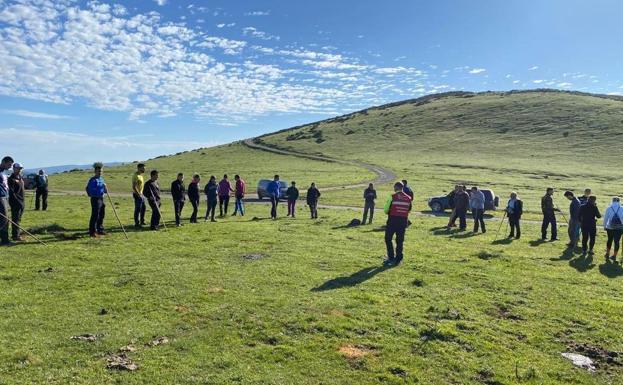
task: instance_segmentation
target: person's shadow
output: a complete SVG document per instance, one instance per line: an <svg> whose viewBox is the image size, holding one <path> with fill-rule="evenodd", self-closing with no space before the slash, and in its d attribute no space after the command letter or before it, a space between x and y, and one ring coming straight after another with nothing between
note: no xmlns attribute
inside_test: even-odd
<svg viewBox="0 0 623 385"><path fill-rule="evenodd" d="M599 270L601 274L609 278L615 278L623 275L623 268L620 264L611 262L611 260L599 265Z"/></svg>
<svg viewBox="0 0 623 385"><path fill-rule="evenodd" d="M595 267L595 264L593 262L593 254L583 254L575 259L569 260L569 266L573 267L579 272L585 272Z"/></svg>
<svg viewBox="0 0 623 385"><path fill-rule="evenodd" d="M374 276L391 268L390 266L371 266L363 269L348 276L343 276L331 279L319 286L311 289L314 292L318 292L332 290L347 287L352 287L364 282L374 277Z"/></svg>

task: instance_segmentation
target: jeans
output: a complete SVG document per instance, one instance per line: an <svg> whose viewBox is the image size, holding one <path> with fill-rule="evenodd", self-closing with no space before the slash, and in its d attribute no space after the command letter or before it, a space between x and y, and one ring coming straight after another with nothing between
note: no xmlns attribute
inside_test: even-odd
<svg viewBox="0 0 623 385"><path fill-rule="evenodd" d="M514 237L518 239L520 238L521 234L520 222L520 218L518 216L512 215L508 215L508 222L510 226L510 232L509 237Z"/></svg>
<svg viewBox="0 0 623 385"><path fill-rule="evenodd" d="M43 211L47 211L47 206L48 190L46 189L37 188L36 190L35 197L35 210L39 210L41 206Z"/></svg>
<svg viewBox="0 0 623 385"><path fill-rule="evenodd" d="M159 225L161 217L160 212L160 202L158 201L148 200L149 205L151 209L151 216L150 225L151 229L157 229Z"/></svg>
<svg viewBox="0 0 623 385"><path fill-rule="evenodd" d="M582 248L584 252L588 249L593 250L595 244L597 228L595 223L591 223L587 224L582 224L581 228L582 234Z"/></svg>
<svg viewBox="0 0 623 385"><path fill-rule="evenodd" d="M243 197L239 196L238 195L235 199L235 208L234 215L235 215L239 212L241 216L244 216L244 206Z"/></svg>
<svg viewBox="0 0 623 385"><path fill-rule="evenodd" d="M455 209L455 217L459 219L459 230L466 230L467 223L466 220L467 213L467 209Z"/></svg>
<svg viewBox="0 0 623 385"><path fill-rule="evenodd" d="M209 216L213 222L214 220L215 214L215 210L217 205L217 201L216 198L212 199L208 198L207 203L207 209L205 219L207 220Z"/></svg>
<svg viewBox="0 0 623 385"><path fill-rule="evenodd" d="M613 243L614 243L614 254L616 255L618 252L620 245L620 241L623 231L623 230L616 230L606 229L607 235L608 236L607 243L607 249L609 252L611 248Z"/></svg>
<svg viewBox="0 0 623 385"><path fill-rule="evenodd" d="M197 216L198 212L199 204L200 203L198 199L190 199L190 202L193 208L193 211L190 218L190 222L193 223L197 223Z"/></svg>
<svg viewBox="0 0 623 385"><path fill-rule="evenodd" d="M578 219L570 218L569 220L568 235L570 240L570 244L575 245L573 246L577 245L579 239L580 231L580 222Z"/></svg>
<svg viewBox="0 0 623 385"><path fill-rule="evenodd" d="M181 224L181 214L186 201L182 200L174 200L175 222L177 226Z"/></svg>
<svg viewBox="0 0 623 385"><path fill-rule="evenodd" d="M219 196L219 202L220 216L223 217L223 215L226 215L228 210L228 205L230 197L228 195L226 196ZM223 210L224 207L224 212Z"/></svg>
<svg viewBox="0 0 623 385"><path fill-rule="evenodd" d="M479 229L479 224L481 228L483 233L487 232L486 231L484 219L484 209L480 209L472 208L472 214L474 221L474 233L477 233Z"/></svg>
<svg viewBox="0 0 623 385"><path fill-rule="evenodd" d="M370 202L366 201L364 205L364 211L363 215L362 224L365 224L368 217L368 212L369 214L369 223L371 224L373 220L374 213L375 207L375 203L374 201Z"/></svg>
<svg viewBox="0 0 623 385"><path fill-rule="evenodd" d="M279 200L279 198L275 196L271 196L271 219L276 219L277 217L277 211Z"/></svg>
<svg viewBox="0 0 623 385"><path fill-rule="evenodd" d="M17 227L20 225L21 220L24 210L24 206L17 204L10 205L11 209L11 219L13 223L12 228L12 237L14 240L18 239L21 234L21 230Z"/></svg>
<svg viewBox="0 0 623 385"><path fill-rule="evenodd" d="M557 237L557 227L555 214L553 212L551 213L544 213L542 225L541 230L542 235L542 239L545 239L547 236L547 229L551 224L551 239L556 239Z"/></svg>
<svg viewBox="0 0 623 385"><path fill-rule="evenodd" d="M104 233L103 223L105 216L105 205L103 197L90 197L91 205L91 215L89 225L89 233L92 235L96 233Z"/></svg>
<svg viewBox="0 0 623 385"><path fill-rule="evenodd" d="M403 258L403 246L405 234L408 222L407 218L399 217L388 217L388 219L385 231L385 240L387 251L387 257L390 262L395 260L398 264ZM394 249L392 241L395 234L396 240L396 248L394 254Z"/></svg>
<svg viewBox="0 0 623 385"><path fill-rule="evenodd" d="M144 196L133 193L134 203L134 221L136 226L145 224L145 217L146 207L145 200Z"/></svg>
<svg viewBox="0 0 623 385"><path fill-rule="evenodd" d="M290 216L295 217L295 212L296 200L288 200L288 214L286 215Z"/></svg>
<svg viewBox="0 0 623 385"><path fill-rule="evenodd" d="M4 244L9 243L9 219L8 221L9 210L8 197L1 197L0 200L0 214L0 243Z"/></svg>

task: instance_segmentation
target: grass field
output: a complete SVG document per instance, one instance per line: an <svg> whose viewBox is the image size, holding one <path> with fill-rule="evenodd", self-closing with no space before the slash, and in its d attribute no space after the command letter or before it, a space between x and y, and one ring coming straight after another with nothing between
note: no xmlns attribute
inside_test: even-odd
<svg viewBox="0 0 623 385"><path fill-rule="evenodd" d="M617 384L623 374L620 357L608 364L604 355L595 374L574 367L559 355L582 344L609 351L623 351L619 328L623 319L623 296L620 291L621 265L604 263L600 254L591 261L574 254L562 253L562 243L536 243L538 227L526 224L523 241L492 243L497 223L490 223L487 235L469 236L442 231L443 219L416 218L407 233L405 264L387 270L380 266L384 250L381 216L374 225L348 229L342 226L359 213L342 210L321 210L319 221L311 221L301 205L298 219L267 220L268 206L249 204L247 216L156 232L130 232L126 242L116 226L109 206L107 223L110 236L93 241L86 236L88 201L85 197L53 196L48 213L28 211L23 222L49 243L47 247L29 243L2 250L0 261L0 302L3 310L0 319L0 383L5 384L354 384ZM136 350L125 354L140 367L132 373L106 369L107 358L130 344ZM131 224L131 200L115 198L123 221ZM98 337L94 343L69 339L87 332ZM149 346L157 337L167 337L168 343ZM164 215L171 220L170 202L164 201ZM600 233L598 246L605 241Z"/></svg>

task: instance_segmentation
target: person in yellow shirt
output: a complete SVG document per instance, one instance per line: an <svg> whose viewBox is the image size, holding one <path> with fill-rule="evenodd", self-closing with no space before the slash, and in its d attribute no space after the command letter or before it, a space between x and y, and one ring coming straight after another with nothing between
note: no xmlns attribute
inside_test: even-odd
<svg viewBox="0 0 623 385"><path fill-rule="evenodd" d="M144 179L143 175L145 171L145 164L139 163L137 166L137 170L134 174L132 180L132 184L133 196L135 205L134 216L135 227L139 228L145 224L145 210L146 212L145 198L143 194L144 183Z"/></svg>

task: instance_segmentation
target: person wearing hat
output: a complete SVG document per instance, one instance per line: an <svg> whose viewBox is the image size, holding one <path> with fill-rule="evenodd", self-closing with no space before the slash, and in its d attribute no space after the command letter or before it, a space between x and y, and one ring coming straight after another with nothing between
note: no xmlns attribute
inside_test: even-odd
<svg viewBox="0 0 623 385"><path fill-rule="evenodd" d="M42 168L38 173L34 180L35 184L35 210L39 210L40 208L44 211L46 211L48 206L47 200L48 196L48 177Z"/></svg>
<svg viewBox="0 0 623 385"><path fill-rule="evenodd" d="M95 238L99 235L105 235L103 224L105 216L105 209L104 196L107 192L106 184L102 175L103 164L100 161L93 164L94 174L89 180L85 188L86 192L90 199L91 207L91 214L89 224L89 236Z"/></svg>
<svg viewBox="0 0 623 385"><path fill-rule="evenodd" d="M8 200L9 198L9 192L8 179L4 172L13 166L14 160L9 156L5 156L0 163L0 245L7 246L11 245L8 234L9 216L8 218L9 206Z"/></svg>
<svg viewBox="0 0 623 385"><path fill-rule="evenodd" d="M388 216L385 232L385 240L387 251L387 258L384 262L384 265L389 266L393 265L395 266L399 265L403 258L403 245L406 229L408 225L408 218L409 214L412 209L412 198L403 191L404 186L401 182L397 182L394 186L395 193L389 197L385 204L384 211ZM392 241L395 234L396 238L396 247L395 254Z"/></svg>
<svg viewBox="0 0 623 385"><path fill-rule="evenodd" d="M9 195L9 205L11 209L12 231L12 241L23 241L24 239L21 235L21 231L19 227L25 206L24 191L24 181L21 174L23 167L21 164L17 162L13 164L13 173L8 177Z"/></svg>

